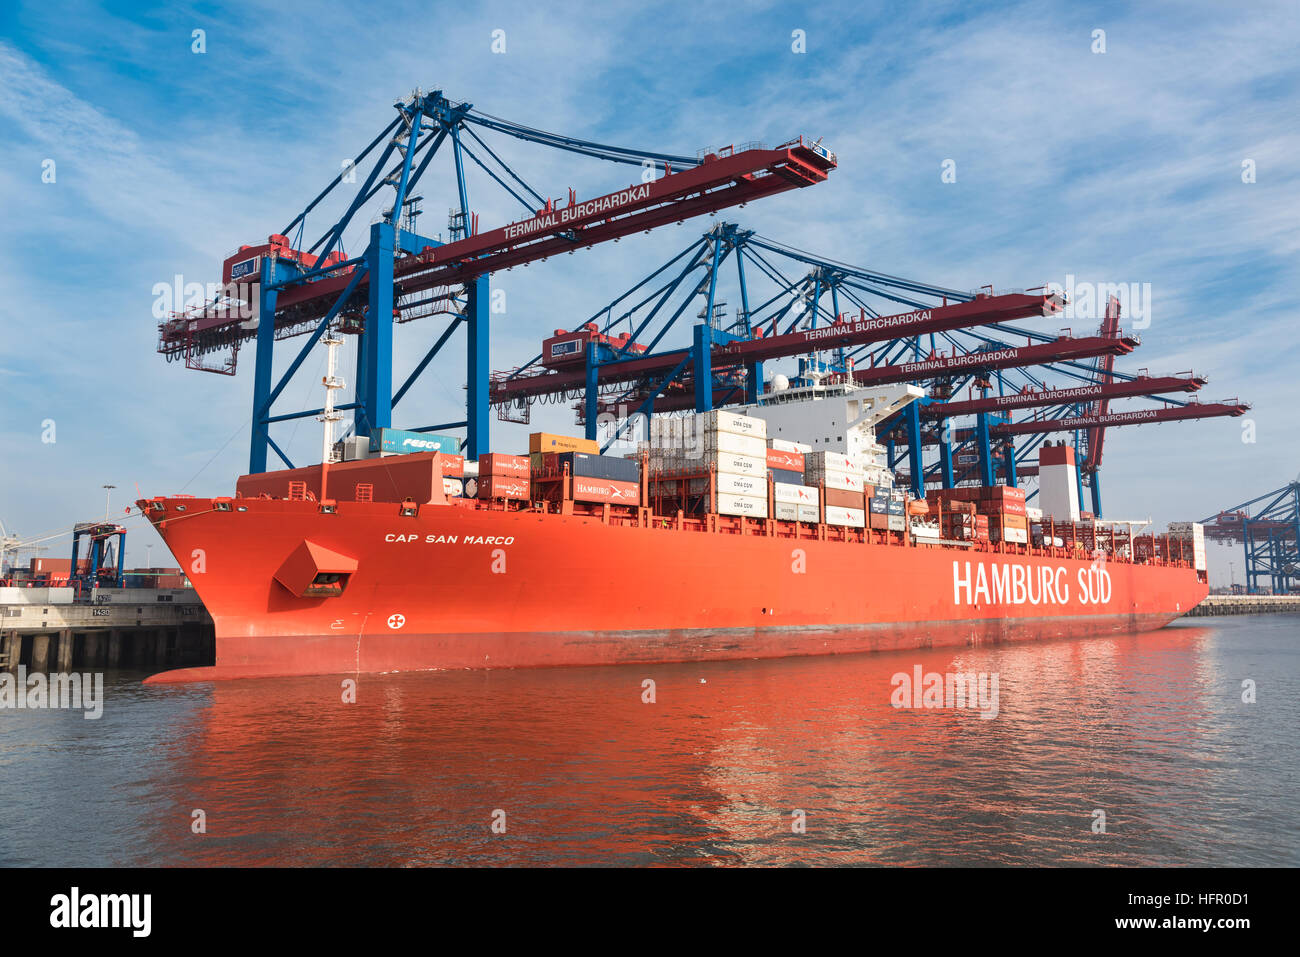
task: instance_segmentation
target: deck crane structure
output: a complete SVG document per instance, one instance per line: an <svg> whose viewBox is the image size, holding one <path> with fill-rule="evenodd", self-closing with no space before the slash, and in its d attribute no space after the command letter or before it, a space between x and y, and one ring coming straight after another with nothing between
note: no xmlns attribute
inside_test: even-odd
<svg viewBox="0 0 1300 957"><path fill-rule="evenodd" d="M1202 519L1206 537L1224 543L1242 543L1247 593L1260 593L1266 581L1273 594L1283 594L1300 589L1300 477L1287 485Z"/></svg>
<svg viewBox="0 0 1300 957"><path fill-rule="evenodd" d="M466 419L416 430L465 428L467 456L488 451L489 274L826 180L837 157L817 141L798 137L773 149L757 144L703 151L693 156L629 149L547 132L500 119L435 92L417 91L395 104L396 116L305 208L265 244L243 247L226 261L221 294L160 324L158 350L170 360L183 360L189 368L233 374L240 344L256 341L250 472L266 471L269 450L293 467L269 433L274 423L322 414L320 409L273 414L272 407L317 342L332 330L359 336L353 401L335 407L352 413L357 436L391 424L392 411L462 324L466 329ZM539 193L480 136L491 132L540 146L639 168L642 181L599 195L581 198L571 187L564 202ZM415 192L440 149L451 154L453 206L447 241L417 232L420 197ZM450 317L447 326L402 385L393 390L392 324L435 315ZM524 219L483 231L470 204L467 172L474 167L525 207ZM277 383L272 380L275 341L304 334L310 336ZM309 216L321 217L328 201L343 210L312 242L306 231ZM345 234L352 223L364 224L375 210L360 253L344 249ZM364 163L370 163L369 172L350 193Z"/></svg>
<svg viewBox="0 0 1300 957"><path fill-rule="evenodd" d="M595 439L600 416L615 424L607 445L618 439L638 415L758 401L764 387L764 363L797 357L797 381L852 380L863 386L908 382L928 387L932 399L913 404L881 428L893 465L904 448L910 461L909 481L918 494L927 482L947 486L973 477L992 485L1000 461L1007 482L1034 470L1029 456L1057 425L1006 430L1013 410L1052 407L1039 419L1079 418L1074 443L1084 461L1086 427L1099 457L1102 429L1129 421L1104 411L1111 398L1155 397L1176 409L1186 404L1167 395L1198 390L1207 380L1191 374L1155 377L1116 371L1113 359L1132 353L1141 339L1120 329L1116 302L1095 334L1075 336L1070 329L1050 332L1010 323L1060 313L1064 297L1046 288L997 294L990 288L965 292L846 264L785 245L731 223L721 223L570 331L556 330L540 354L519 368L494 374L490 399L504 419L526 421L531 402L577 402L578 419ZM976 416L976 429L957 431L958 441L941 445L938 462L922 467L922 423ZM693 316L689 347L659 348L676 324ZM1206 405L1161 415L1153 421L1223 414ZM727 313L723 283L738 296L734 318ZM975 460L976 470L954 471L954 460ZM1101 512L1095 473L1090 476L1095 511ZM1019 433L1034 437L1017 449L1013 438Z"/></svg>

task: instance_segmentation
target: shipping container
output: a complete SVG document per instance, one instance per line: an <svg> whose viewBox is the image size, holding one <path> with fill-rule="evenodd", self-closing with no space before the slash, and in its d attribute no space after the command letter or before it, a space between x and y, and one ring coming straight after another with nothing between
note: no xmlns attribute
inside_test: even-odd
<svg viewBox="0 0 1300 957"><path fill-rule="evenodd" d="M460 439L456 437L429 433L424 433L388 428L379 428L372 431L369 436L369 451L393 454L404 454L437 451L455 455L460 452Z"/></svg>
<svg viewBox="0 0 1300 957"><path fill-rule="evenodd" d="M698 413L694 416L695 432L731 434L756 437L764 440L764 447L766 447L766 419L748 416L722 410L712 410L707 412Z"/></svg>
<svg viewBox="0 0 1300 957"><path fill-rule="evenodd" d="M573 498L575 501L637 506L640 502L640 483L582 476L572 477Z"/></svg>
<svg viewBox="0 0 1300 957"><path fill-rule="evenodd" d="M764 479L758 476L746 475L738 475L722 473L715 475L714 480L717 492L721 493L754 496L765 496L767 487ZM688 487L689 494L702 494L707 492L709 487L708 479L699 478L690 480Z"/></svg>
<svg viewBox="0 0 1300 957"><path fill-rule="evenodd" d="M773 506L773 515L775 519L786 521L798 521L798 503L776 501Z"/></svg>
<svg viewBox="0 0 1300 957"><path fill-rule="evenodd" d="M866 514L864 510L859 508L833 507L828 505L825 509L825 518L826 524L831 525L861 528L865 526Z"/></svg>
<svg viewBox="0 0 1300 957"><path fill-rule="evenodd" d="M819 489L812 487L787 484L778 484L773 487L773 493L775 501L805 504L816 506L819 502Z"/></svg>
<svg viewBox="0 0 1300 957"><path fill-rule="evenodd" d="M605 456L579 452L563 452L558 454L558 466L561 470L567 465L571 475L592 478L600 478L623 482L638 482L640 478L640 467L638 461L612 456Z"/></svg>
<svg viewBox="0 0 1300 957"><path fill-rule="evenodd" d="M825 502L828 508L833 507L862 510L864 506L864 497L861 492L827 487L825 491Z"/></svg>
<svg viewBox="0 0 1300 957"><path fill-rule="evenodd" d="M695 473L706 473L712 467L717 474L732 474L765 477L766 469L764 458L726 453L704 455L678 450L652 450L650 458L651 474Z"/></svg>
<svg viewBox="0 0 1300 957"><path fill-rule="evenodd" d="M791 452L803 455L813 452L813 447L809 444L790 441L778 438L771 438L767 440L769 448L776 451L782 451Z"/></svg>
<svg viewBox="0 0 1300 957"><path fill-rule="evenodd" d="M891 514L887 516L888 528L889 531L901 532L906 530L907 519L905 515L897 514Z"/></svg>
<svg viewBox="0 0 1300 957"><path fill-rule="evenodd" d="M833 488L842 489L857 492L861 494L865 492L865 482L861 474L848 472L811 470L805 472L804 477L805 484L814 485L825 485L828 489Z"/></svg>
<svg viewBox="0 0 1300 957"><path fill-rule="evenodd" d="M766 453L766 461L768 469L777 470L786 470L802 474L805 469L805 457L802 453L786 450L773 449L769 448Z"/></svg>
<svg viewBox="0 0 1300 957"><path fill-rule="evenodd" d="M759 458L766 469L766 451L765 440L760 436L723 432L706 432L694 446L695 450L701 450L706 453L727 453Z"/></svg>
<svg viewBox="0 0 1300 957"><path fill-rule="evenodd" d="M478 462L476 475L486 476L527 477L530 473L530 459L526 456L495 453L483 454Z"/></svg>
<svg viewBox="0 0 1300 957"><path fill-rule="evenodd" d="M820 522L820 506L817 504L810 504L800 503L798 506L798 513L799 521L804 523L817 524Z"/></svg>
<svg viewBox="0 0 1300 957"><path fill-rule="evenodd" d="M775 483L780 484L795 484L800 485L804 483L804 477L802 471L792 471L780 469L776 469L769 467L768 473Z"/></svg>
<svg viewBox="0 0 1300 957"><path fill-rule="evenodd" d="M716 499L716 503L711 503L705 496L705 504L711 510L723 515L741 516L753 518L767 518L767 497L748 496L720 493Z"/></svg>
<svg viewBox="0 0 1300 957"><path fill-rule="evenodd" d="M502 499L520 501L527 501L530 497L530 484L527 478L495 475L479 476L475 481L476 497L483 500L490 499Z"/></svg>
<svg viewBox="0 0 1300 957"><path fill-rule="evenodd" d="M595 454L599 454L599 447L596 441L578 437L540 432L529 434L529 453L574 451Z"/></svg>
<svg viewBox="0 0 1300 957"><path fill-rule="evenodd" d="M462 456L447 454L439 454L437 458L441 465L441 469L443 477L463 478L465 460ZM331 473L331 482L333 479L333 473Z"/></svg>
<svg viewBox="0 0 1300 957"><path fill-rule="evenodd" d="M830 451L816 451L805 455L805 471L840 472L854 473L860 476L863 471L863 467L861 463L842 453Z"/></svg>

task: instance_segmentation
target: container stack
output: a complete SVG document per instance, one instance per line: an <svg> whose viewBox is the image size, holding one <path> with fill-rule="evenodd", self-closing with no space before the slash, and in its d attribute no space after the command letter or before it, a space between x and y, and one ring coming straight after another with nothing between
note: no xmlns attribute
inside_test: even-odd
<svg viewBox="0 0 1300 957"><path fill-rule="evenodd" d="M478 462L477 477L466 479L465 491L480 499L522 501L530 501L530 459L524 456L493 453L483 455Z"/></svg>
<svg viewBox="0 0 1300 957"><path fill-rule="evenodd" d="M866 526L865 496L866 492L866 466L860 458L852 458L841 453L829 451L818 451L805 455L804 484L824 489L825 521L828 525L862 528ZM902 502L898 517L902 518Z"/></svg>
<svg viewBox="0 0 1300 957"><path fill-rule="evenodd" d="M581 452L591 454L599 454L599 447L596 441L570 436L540 432L530 434L529 448L531 472L536 473L542 471L542 455L546 453L573 452Z"/></svg>
<svg viewBox="0 0 1300 957"><path fill-rule="evenodd" d="M651 419L649 452L652 481L658 494L680 499L684 479L688 501L680 503L685 511L701 511L765 519L768 515L766 479L766 421L717 409L685 417ZM708 478L711 470L714 475L715 495L711 497Z"/></svg>
<svg viewBox="0 0 1300 957"><path fill-rule="evenodd" d="M1195 522L1176 522L1169 525L1169 537L1182 544L1181 553L1184 560L1190 558L1196 570L1207 570L1205 545L1204 524Z"/></svg>
<svg viewBox="0 0 1300 957"><path fill-rule="evenodd" d="M594 440L544 433L533 433L530 437L529 471L534 492L547 501L556 501L563 497L563 480L566 472L570 479L569 491L574 502L636 506L640 504L640 462L635 458L599 454L599 445Z"/></svg>
<svg viewBox="0 0 1300 957"><path fill-rule="evenodd" d="M813 451L810 445L779 439L768 439L766 456L767 474L773 482L774 518L786 521L799 521L814 524L820 523L820 496L818 488L806 485L804 479L805 457Z"/></svg>
<svg viewBox="0 0 1300 957"><path fill-rule="evenodd" d="M556 453L556 468L562 471L566 466L572 479L572 494L575 501L629 505L637 505L640 501L640 466L638 461L615 456L605 456L577 451Z"/></svg>
<svg viewBox="0 0 1300 957"><path fill-rule="evenodd" d="M976 514L987 520L989 540L996 542L1005 542L1029 544L1029 525L1024 491L1014 486L996 485L985 487L966 487L951 489L932 490L926 494L930 503L967 502L975 506Z"/></svg>

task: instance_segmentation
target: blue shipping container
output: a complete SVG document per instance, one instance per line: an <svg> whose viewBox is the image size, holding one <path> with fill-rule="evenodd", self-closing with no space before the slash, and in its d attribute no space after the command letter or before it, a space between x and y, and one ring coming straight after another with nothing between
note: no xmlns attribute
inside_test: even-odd
<svg viewBox="0 0 1300 957"><path fill-rule="evenodd" d="M370 432L370 452L405 453L428 452L435 451L456 455L460 454L460 441L458 437L385 428L381 428Z"/></svg>

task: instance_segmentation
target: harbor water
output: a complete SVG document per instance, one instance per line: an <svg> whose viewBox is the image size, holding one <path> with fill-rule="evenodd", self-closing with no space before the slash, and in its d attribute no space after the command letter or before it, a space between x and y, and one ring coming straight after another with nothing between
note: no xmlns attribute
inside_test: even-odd
<svg viewBox="0 0 1300 957"><path fill-rule="evenodd" d="M356 676L354 692L343 676L176 686L143 686L140 672L107 672L102 717L89 721L82 710L0 709L0 865L299 865L423 866L428 865L1300 865L1300 827L1291 805L1300 776L1300 615L1185 619L1157 633L911 653L672 665ZM915 675L982 674L997 700L932 707L903 688Z"/></svg>

